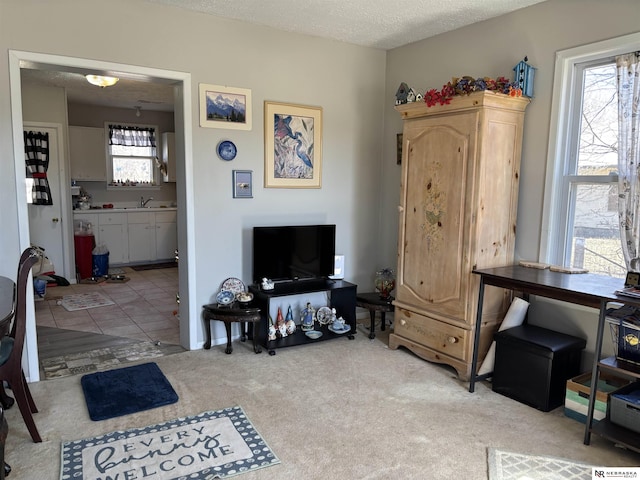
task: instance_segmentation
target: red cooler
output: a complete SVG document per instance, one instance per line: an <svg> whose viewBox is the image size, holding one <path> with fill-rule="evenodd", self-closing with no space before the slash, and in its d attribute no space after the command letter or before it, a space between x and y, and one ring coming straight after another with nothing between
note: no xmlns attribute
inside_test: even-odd
<svg viewBox="0 0 640 480"><path fill-rule="evenodd" d="M91 278L92 276L93 261L92 252L95 245L95 239L94 235L74 235L75 256L76 264L76 269L79 275L80 279Z"/></svg>

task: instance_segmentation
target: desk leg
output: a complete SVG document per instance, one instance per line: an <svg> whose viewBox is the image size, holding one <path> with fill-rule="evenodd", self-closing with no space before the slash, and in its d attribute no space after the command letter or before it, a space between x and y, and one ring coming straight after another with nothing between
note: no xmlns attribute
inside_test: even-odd
<svg viewBox="0 0 640 480"><path fill-rule="evenodd" d="M381 311L381 331L385 331L385 325L386 321L385 316L386 312L385 311Z"/></svg>
<svg viewBox="0 0 640 480"><path fill-rule="evenodd" d="M484 282L482 274L480 278L477 309L476 322L474 336L473 354L472 359L469 389L470 394L474 392L475 388L476 375L478 359L478 350L480 339L480 335L482 316L484 293Z"/></svg>
<svg viewBox="0 0 640 480"><path fill-rule="evenodd" d="M370 312L370 331L369 338L373 340L375 337L375 310L371 309L370 308L369 314Z"/></svg>
<svg viewBox="0 0 640 480"><path fill-rule="evenodd" d="M208 350L211 346L211 320L206 314L204 317L204 323L206 339L205 343L203 348Z"/></svg>
<svg viewBox="0 0 640 480"><path fill-rule="evenodd" d="M605 322L607 301L603 299L601 300L596 340L594 352L594 357L592 369L591 386L587 416L585 427L584 444L589 446L590 442L590 438L597 391L597 387L599 372L599 364L601 353L604 330Z"/></svg>
<svg viewBox="0 0 640 480"><path fill-rule="evenodd" d="M231 339L231 322L225 321L225 325L227 336L227 345L225 351L226 354L231 354L233 350L232 348Z"/></svg>

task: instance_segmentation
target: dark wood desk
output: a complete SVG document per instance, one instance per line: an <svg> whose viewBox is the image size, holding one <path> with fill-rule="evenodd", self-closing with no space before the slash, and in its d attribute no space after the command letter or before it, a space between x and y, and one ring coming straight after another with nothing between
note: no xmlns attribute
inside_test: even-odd
<svg viewBox="0 0 640 480"><path fill-rule="evenodd" d="M241 333L241 340L243 343L246 339L246 322L251 323L254 325L261 321L260 308L245 308L240 306L237 302L233 302L231 305L223 306L216 304L203 305L203 315L205 324L206 342L203 349L210 349L211 345L211 331L210 320L218 320L224 322L227 336L227 345L224 353L231 354L233 350L231 342L231 324L235 322L240 323ZM257 339L255 328L253 328L252 333L254 353L261 353L262 350Z"/></svg>
<svg viewBox="0 0 640 480"><path fill-rule="evenodd" d="M521 292L526 295L534 295L599 309L599 314L592 372L590 399L585 429L584 444L589 445L594 410L604 329L607 305L611 302L623 303L640 307L640 299L618 296L614 292L622 288L625 280L594 274L570 274L553 272L548 269L538 269L519 266L507 266L487 269L475 270L472 272L480 276L476 325L469 392L474 392L475 382L492 375L477 376L479 336L485 286L493 286Z"/></svg>

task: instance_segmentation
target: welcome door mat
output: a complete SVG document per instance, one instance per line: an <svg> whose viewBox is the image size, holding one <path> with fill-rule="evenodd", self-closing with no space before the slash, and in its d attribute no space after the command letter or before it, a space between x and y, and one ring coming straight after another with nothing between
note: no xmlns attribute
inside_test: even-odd
<svg viewBox="0 0 640 480"><path fill-rule="evenodd" d="M61 304L67 311L73 311L111 305L115 303L100 293L96 292L92 293L89 293L66 295L62 297Z"/></svg>
<svg viewBox="0 0 640 480"><path fill-rule="evenodd" d="M489 448L488 452L489 472L489 480L552 480L556 479L571 480L592 480L592 466L560 458L543 456L537 456L510 452Z"/></svg>
<svg viewBox="0 0 640 480"><path fill-rule="evenodd" d="M144 479L165 480L174 479L205 480L230 477L281 463L257 431L240 406L236 406L216 411L205 412L142 428L136 428L104 434L96 437L62 443L61 480L82 479Z"/></svg>
<svg viewBox="0 0 640 480"><path fill-rule="evenodd" d="M84 375L81 379L81 383L90 418L95 421L117 417L171 404L178 401L178 396L169 382L156 363L152 362L138 365Z"/></svg>
<svg viewBox="0 0 640 480"><path fill-rule="evenodd" d="M135 271L143 271L148 270L159 269L174 268L178 266L177 262L173 262L159 263L141 265L129 266Z"/></svg>

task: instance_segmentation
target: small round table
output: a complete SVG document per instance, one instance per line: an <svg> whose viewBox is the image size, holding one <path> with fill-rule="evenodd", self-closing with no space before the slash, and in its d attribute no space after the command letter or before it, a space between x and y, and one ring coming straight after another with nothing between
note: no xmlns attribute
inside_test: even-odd
<svg viewBox="0 0 640 480"><path fill-rule="evenodd" d="M390 296L386 299L381 298L379 292L372 292L368 293L356 294L356 305L359 307L369 309L371 321L369 339L375 339L375 315L376 311L379 311L381 316L381 330L385 331L385 316L386 312L393 312L394 310L393 302L394 298Z"/></svg>
<svg viewBox="0 0 640 480"><path fill-rule="evenodd" d="M217 320L225 323L227 337L226 354L231 354L233 350L231 342L231 324L235 322L240 323L241 333L241 340L243 343L246 339L246 322L252 323L254 328L256 323L260 322L261 318L260 309L256 308L241 307L238 303L234 302L230 305L209 304L203 306L203 316L205 324L206 341L203 349L210 349L211 345L211 320ZM253 348L255 353L261 353L262 350L258 343L255 327L252 333L253 343Z"/></svg>

